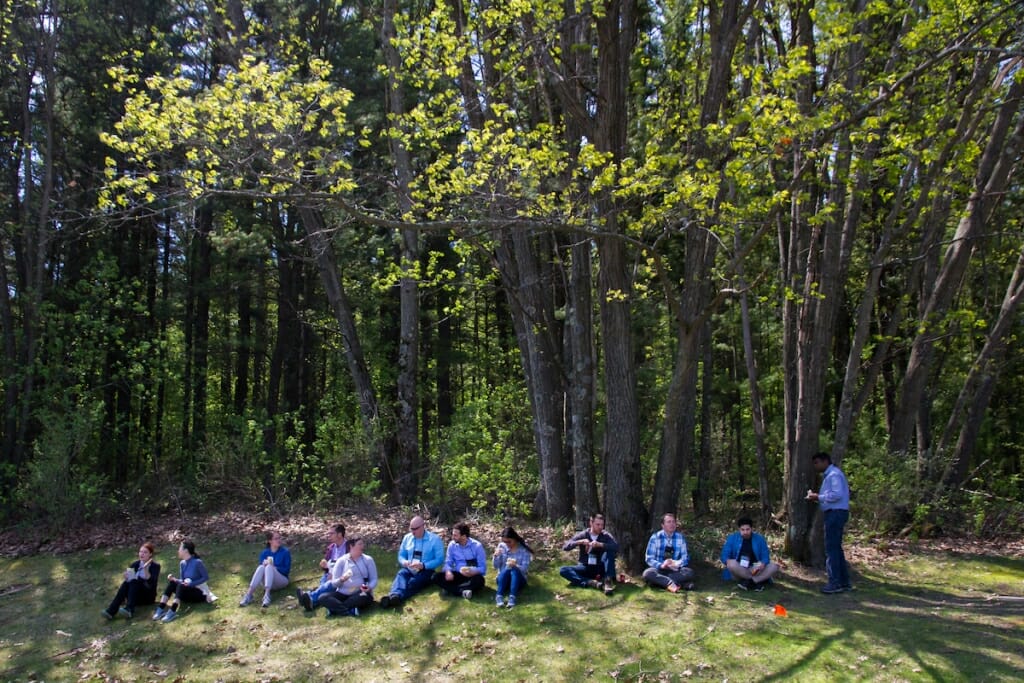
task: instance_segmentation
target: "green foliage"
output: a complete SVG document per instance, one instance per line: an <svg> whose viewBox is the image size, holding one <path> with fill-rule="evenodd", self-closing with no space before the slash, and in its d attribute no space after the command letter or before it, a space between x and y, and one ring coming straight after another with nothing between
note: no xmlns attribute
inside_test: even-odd
<svg viewBox="0 0 1024 683"><path fill-rule="evenodd" d="M509 515L528 515L538 488L537 462L530 430L529 402L524 388L517 383L507 383L466 403L458 412L440 448L439 477L435 476L431 486L437 494L448 500L460 501L469 506L488 509Z"/></svg>
<svg viewBox="0 0 1024 683"><path fill-rule="evenodd" d="M893 456L880 444L860 444L845 456L842 467L848 478L851 491L851 507L855 509L858 522L871 529L883 532L901 531L910 521L920 524L918 531L927 531L925 524L934 523L934 519L929 518L930 509L916 508L917 501L924 500L925 489L918 482L916 471L916 462L910 458Z"/></svg>
<svg viewBox="0 0 1024 683"><path fill-rule="evenodd" d="M93 460L99 447L96 438L102 405L94 404L72 410L68 413L50 412L43 431L35 441L33 457L26 466L13 497L27 513L29 519L57 528L63 528L92 519L111 510L114 505L105 478L98 473Z"/></svg>

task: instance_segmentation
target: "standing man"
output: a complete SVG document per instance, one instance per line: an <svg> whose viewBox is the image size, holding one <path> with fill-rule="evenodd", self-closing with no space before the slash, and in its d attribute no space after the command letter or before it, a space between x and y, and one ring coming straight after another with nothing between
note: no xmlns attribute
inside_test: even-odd
<svg viewBox="0 0 1024 683"><path fill-rule="evenodd" d="M766 586L771 585L771 577L775 575L779 569L779 565L771 561L768 547L765 537L752 531L752 520L744 515L737 520L738 531L728 536L721 552L721 561L725 567L723 574L724 580L738 579L737 585L744 590L762 591Z"/></svg>
<svg viewBox="0 0 1024 683"><path fill-rule="evenodd" d="M606 595L611 595L614 589L615 573L615 561L618 545L613 536L605 530L605 517L598 513L591 516L589 527L577 533L563 545L563 550L568 552L574 550L578 552L578 564L574 566L562 566L559 571L561 576L570 582L573 586L603 589Z"/></svg>
<svg viewBox="0 0 1024 683"><path fill-rule="evenodd" d="M426 530L422 516L415 516L409 523L409 533L405 535L398 551L398 561L400 568L393 581L388 595L383 596L379 602L382 607L396 607L404 600L410 597L432 583L435 571L444 562L444 544L437 534Z"/></svg>
<svg viewBox="0 0 1024 683"><path fill-rule="evenodd" d="M435 574L434 581L442 590L450 595L471 599L474 593L483 588L486 569L486 560L485 551L482 544L470 536L470 529L467 523L459 523L452 528L452 540L448 545L444 571Z"/></svg>
<svg viewBox="0 0 1024 683"><path fill-rule="evenodd" d="M651 536L648 543L645 556L647 567L642 576L644 582L653 587L660 587L674 593L682 589L693 591L695 572L688 566L689 560L685 538L677 529L677 521L674 514L666 513L662 519L662 528Z"/></svg>
<svg viewBox="0 0 1024 683"><path fill-rule="evenodd" d="M844 473L832 463L830 455L826 452L820 452L812 456L812 464L816 472L825 473L818 493L808 490L807 500L819 503L824 516L824 532L826 563L828 583L820 589L822 593L831 594L838 593L852 589L848 567L842 546L842 540L844 529L849 517L849 486Z"/></svg>

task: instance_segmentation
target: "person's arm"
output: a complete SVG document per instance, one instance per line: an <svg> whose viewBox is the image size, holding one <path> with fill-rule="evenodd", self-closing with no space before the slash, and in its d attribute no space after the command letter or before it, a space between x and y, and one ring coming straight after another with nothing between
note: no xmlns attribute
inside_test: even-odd
<svg viewBox="0 0 1024 683"><path fill-rule="evenodd" d="M422 561L425 569L432 571L438 569L445 561L445 551L443 543L439 535L431 534L428 541L424 544Z"/></svg>
<svg viewBox="0 0 1024 683"><path fill-rule="evenodd" d="M275 568L284 576L289 577L292 560L290 551L287 547L281 546L278 553L279 556L275 558Z"/></svg>
<svg viewBox="0 0 1024 683"><path fill-rule="evenodd" d="M192 565L191 577L191 585L196 586L209 581L209 576L206 567L202 560L198 558L194 558Z"/></svg>
<svg viewBox="0 0 1024 683"><path fill-rule="evenodd" d="M658 556L658 549L657 534L653 534L650 538L647 545L645 555L645 563L650 567L655 569L660 568L662 561Z"/></svg>
<svg viewBox="0 0 1024 683"><path fill-rule="evenodd" d="M492 559L493 567L499 571L504 567L508 553L508 549L505 543L501 542L497 547Z"/></svg>
<svg viewBox="0 0 1024 683"><path fill-rule="evenodd" d="M336 590L340 590L347 578L343 578L349 570L349 556L345 555L338 559L333 567L330 581Z"/></svg>
<svg viewBox="0 0 1024 683"><path fill-rule="evenodd" d="M268 557L269 558L273 558L273 553L267 545L261 552L259 556L258 562L258 566L264 565Z"/></svg>
<svg viewBox="0 0 1024 683"><path fill-rule="evenodd" d="M567 542L563 544L562 551L571 551L579 548L578 541L584 537L584 532L579 532L571 537Z"/></svg>
<svg viewBox="0 0 1024 683"><path fill-rule="evenodd" d="M841 475L836 471L831 471L824 479L819 494L819 501L825 502L830 504L838 502L844 497L844 487Z"/></svg>
<svg viewBox="0 0 1024 683"><path fill-rule="evenodd" d="M757 561L764 565L768 565L770 562L770 552L765 538L759 534L755 534L753 545L755 556Z"/></svg>
<svg viewBox="0 0 1024 683"><path fill-rule="evenodd" d="M486 554L482 543L476 541L474 548L474 552L476 557L478 573L482 576L486 576L487 569Z"/></svg>
<svg viewBox="0 0 1024 683"><path fill-rule="evenodd" d="M683 537L674 558L678 563L678 567L683 567L688 566L689 560L687 544L684 537Z"/></svg>
<svg viewBox="0 0 1024 683"><path fill-rule="evenodd" d="M520 547L520 550L517 554L517 561L516 565L525 577L527 573L529 565L533 558L532 554L524 548Z"/></svg>
<svg viewBox="0 0 1024 683"><path fill-rule="evenodd" d="M144 583L148 591L155 592L158 590L158 584L160 576L161 565L155 561L151 561L147 569L148 575L144 580Z"/></svg>
<svg viewBox="0 0 1024 683"><path fill-rule="evenodd" d="M606 531L600 535L599 540L603 546L602 550L614 554L618 552L619 546L613 535Z"/></svg>
<svg viewBox="0 0 1024 683"><path fill-rule="evenodd" d="M375 564L373 558L366 555L362 556L367 560L369 577L367 584L369 591L372 592L378 583L378 576Z"/></svg>
<svg viewBox="0 0 1024 683"><path fill-rule="evenodd" d="M731 558L732 548L731 550L732 535L730 534L723 545L720 554L720 561L723 566L727 565L727 561Z"/></svg>
<svg viewBox="0 0 1024 683"><path fill-rule="evenodd" d="M454 553L454 548L458 545L455 541L451 541L448 545L447 551L444 563L444 571L453 573L457 571L457 565Z"/></svg>
<svg viewBox="0 0 1024 683"><path fill-rule="evenodd" d="M398 552L398 563L400 567L405 568L412 559L413 551L413 544L406 541L411 537L407 534L402 540Z"/></svg>

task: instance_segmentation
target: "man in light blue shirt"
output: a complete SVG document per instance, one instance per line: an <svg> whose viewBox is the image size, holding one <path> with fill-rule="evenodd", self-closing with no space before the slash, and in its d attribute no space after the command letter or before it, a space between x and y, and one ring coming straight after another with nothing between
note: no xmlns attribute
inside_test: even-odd
<svg viewBox="0 0 1024 683"><path fill-rule="evenodd" d="M396 607L403 601L433 583L435 571L444 562L444 546L440 536L427 530L423 518L416 515L409 523L409 533L405 535L398 551L398 561L400 568L393 581L388 595L382 597L379 604L383 607Z"/></svg>
<svg viewBox="0 0 1024 683"><path fill-rule="evenodd" d="M832 594L852 590L848 567L842 546L842 540L844 529L849 517L849 486L844 473L832 463L830 455L826 452L820 452L812 456L812 464L816 472L825 473L818 493L808 490L807 499L814 502L818 502L824 516L824 526L826 565L828 583L821 589L821 593Z"/></svg>
<svg viewBox="0 0 1024 683"><path fill-rule="evenodd" d="M455 596L461 595L464 599L471 599L474 593L483 588L486 571L486 555L482 544L471 537L468 523L458 523L452 529L452 540L448 545L443 571L435 574L434 581L445 593Z"/></svg>

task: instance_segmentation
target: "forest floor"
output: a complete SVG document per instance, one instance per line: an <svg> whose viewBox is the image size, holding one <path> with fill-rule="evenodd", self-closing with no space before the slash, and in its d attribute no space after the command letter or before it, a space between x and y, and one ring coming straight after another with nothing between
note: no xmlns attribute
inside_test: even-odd
<svg viewBox="0 0 1024 683"><path fill-rule="evenodd" d="M857 680L906 681L957 680L1015 681L1024 678L1024 539L939 539L919 541L851 535L847 547L857 590L829 597L819 593L823 572L785 561L778 585L761 593L744 591L720 579L716 558L725 529L684 529L697 560L698 589L676 595L648 589L634 576L608 597L597 591L569 589L556 570L570 559L558 546L574 529L515 523L537 553L520 605L511 611L495 607L492 569L485 592L470 601L443 598L432 588L396 610L367 609L361 617L329 620L303 612L295 600L294 586L315 586L327 526L339 521L364 538L382 576L376 596L384 594L395 572L394 551L414 511L385 508L340 509L334 516L296 515L281 518L233 512L131 519L52 535L11 528L0 533L0 681L505 681ZM173 624L153 623L146 614L108 622L99 616L141 541L152 540L167 574L179 539L193 538L209 569L219 602L190 608ZM281 530L293 552L292 586L275 593L270 608L236 606L262 544L264 531ZM468 521L491 555L503 522L482 518Z"/></svg>

